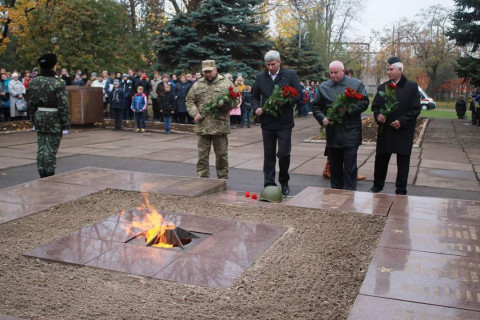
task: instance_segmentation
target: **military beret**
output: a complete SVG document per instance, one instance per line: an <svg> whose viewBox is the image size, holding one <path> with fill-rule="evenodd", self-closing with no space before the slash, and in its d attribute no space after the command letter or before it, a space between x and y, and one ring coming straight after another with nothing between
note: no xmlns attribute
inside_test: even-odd
<svg viewBox="0 0 480 320"><path fill-rule="evenodd" d="M57 56L53 53L49 53L42 55L38 60L38 62L42 69L50 69L54 67L57 63Z"/></svg>
<svg viewBox="0 0 480 320"><path fill-rule="evenodd" d="M401 59L395 56L390 57L387 61L388 65L391 65L395 63L401 62Z"/></svg>

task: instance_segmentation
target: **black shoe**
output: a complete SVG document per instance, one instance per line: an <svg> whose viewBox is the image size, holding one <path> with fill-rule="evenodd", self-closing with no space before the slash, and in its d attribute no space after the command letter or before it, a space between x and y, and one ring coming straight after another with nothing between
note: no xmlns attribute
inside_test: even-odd
<svg viewBox="0 0 480 320"><path fill-rule="evenodd" d="M287 196L289 195L290 191L290 189L288 185L283 185L282 188L282 195L286 197Z"/></svg>
<svg viewBox="0 0 480 320"><path fill-rule="evenodd" d="M368 190L368 192L373 193L378 193L382 191L384 189L382 188L373 186L373 187Z"/></svg>

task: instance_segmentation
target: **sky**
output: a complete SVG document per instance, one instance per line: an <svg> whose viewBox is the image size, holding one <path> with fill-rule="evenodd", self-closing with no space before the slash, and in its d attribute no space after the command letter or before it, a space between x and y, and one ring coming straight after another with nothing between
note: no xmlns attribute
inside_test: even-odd
<svg viewBox="0 0 480 320"><path fill-rule="evenodd" d="M347 34L348 38L353 39L363 38L363 40L368 40L371 33L371 29L382 31L385 26L391 27L395 21L396 22L405 17L409 19L414 17L417 13L426 12L427 8L434 5L441 5L448 8L454 8L455 6L454 0L366 0L364 9L359 16L360 23L353 23L351 29Z"/></svg>

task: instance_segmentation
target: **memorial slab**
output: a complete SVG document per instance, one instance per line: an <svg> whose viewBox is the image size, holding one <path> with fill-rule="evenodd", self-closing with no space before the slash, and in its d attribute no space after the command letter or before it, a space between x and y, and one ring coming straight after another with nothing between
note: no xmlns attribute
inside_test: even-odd
<svg viewBox="0 0 480 320"><path fill-rule="evenodd" d="M24 254L27 256L43 259L49 261L59 262L76 265L82 265L121 244L122 243L93 239L85 238L79 233L71 234L62 238L54 240L47 244L36 248Z"/></svg>
<svg viewBox="0 0 480 320"><path fill-rule="evenodd" d="M88 167L70 172L49 177L47 181L76 185L93 186L131 191L143 191L151 193L156 193L196 197L206 193L214 192L226 189L226 180L195 178L138 172Z"/></svg>
<svg viewBox="0 0 480 320"><path fill-rule="evenodd" d="M475 258L387 248L378 247L375 253L360 291L360 294L385 298L395 299L461 309L480 311L480 284L479 280L480 270L480 259Z"/></svg>
<svg viewBox="0 0 480 320"><path fill-rule="evenodd" d="M0 224L5 223L9 221L15 220L46 209L50 207L50 205L40 205L20 204L16 203L0 202Z"/></svg>
<svg viewBox="0 0 480 320"><path fill-rule="evenodd" d="M227 190L222 192L213 193L201 196L200 199L206 200L228 204L252 207L273 207L279 204L276 204L252 199L251 195L253 195L254 193L253 191L249 197L246 197L244 191ZM259 193L256 195L259 196Z"/></svg>
<svg viewBox="0 0 480 320"><path fill-rule="evenodd" d="M104 188L93 186L89 186L67 185L59 183L54 183L46 181L46 178L41 180L34 180L34 181L17 185L0 190L0 201L20 204L43 205L48 205L52 206L58 204L70 201L86 195L101 191Z"/></svg>
<svg viewBox="0 0 480 320"><path fill-rule="evenodd" d="M387 221L379 242L378 246L383 247L438 253L465 256L480 257L480 226L439 221L427 221L423 220L395 218L390 216Z"/></svg>
<svg viewBox="0 0 480 320"><path fill-rule="evenodd" d="M183 254L183 252L171 251L167 249L154 248L150 247L144 247L127 244L120 244L120 245L90 261L84 265L88 266L132 274L150 277L157 273L171 263L177 258Z"/></svg>
<svg viewBox="0 0 480 320"><path fill-rule="evenodd" d="M439 221L463 224L472 225L470 224L480 225L480 202L476 201L427 197L407 196L396 196L390 210L389 217L411 219L419 219L433 221Z"/></svg>
<svg viewBox="0 0 480 320"><path fill-rule="evenodd" d="M359 295L356 299L353 307L350 313L348 320L476 320L480 319L480 314L479 312L456 309L432 305L408 302L404 301L367 296L363 295Z"/></svg>
<svg viewBox="0 0 480 320"><path fill-rule="evenodd" d="M228 260L220 260L216 258L210 258L198 255L190 254L185 254L179 258L162 270L153 276L153 278L169 281L213 288L223 289L228 287L245 271L245 267L236 261Z"/></svg>
<svg viewBox="0 0 480 320"><path fill-rule="evenodd" d="M82 265L166 280L216 288L226 288L272 246L277 239L288 229L287 227L260 223L246 222L216 218L164 212L164 219L190 232L195 232L200 237L191 241L191 246L185 244L184 251L180 248L161 248L145 246L145 239L135 237L154 226L131 227L131 222L142 220L150 211L146 208L127 209L118 215L109 217L104 221L76 230L69 235L32 250L24 255L62 263Z"/></svg>
<svg viewBox="0 0 480 320"><path fill-rule="evenodd" d="M309 186L293 197L284 203L284 205L320 209L327 209L377 215L386 216L389 210L395 196L391 195L378 193L356 192L343 190L329 189Z"/></svg>

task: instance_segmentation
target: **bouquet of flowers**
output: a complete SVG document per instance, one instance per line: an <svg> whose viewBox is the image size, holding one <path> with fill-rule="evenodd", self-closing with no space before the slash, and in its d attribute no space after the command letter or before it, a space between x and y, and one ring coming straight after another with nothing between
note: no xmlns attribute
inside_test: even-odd
<svg viewBox="0 0 480 320"><path fill-rule="evenodd" d="M233 87L230 85L228 93L221 94L213 99L203 107L203 111L201 113L202 119L208 115L212 115L216 119L218 118L220 110L226 108L230 110L236 106L236 100L240 97L240 93L234 91Z"/></svg>
<svg viewBox="0 0 480 320"><path fill-rule="evenodd" d="M275 85L273 91L271 95L263 105L262 109L265 114L270 114L276 118L281 111L281 107L288 103L291 103L295 97L297 97L299 94L297 90L294 87L288 86L279 87L278 85ZM252 120L255 120L256 116L255 114Z"/></svg>
<svg viewBox="0 0 480 320"><path fill-rule="evenodd" d="M391 82L389 82L385 87L385 92L381 91L378 92L380 96L381 96L385 99L385 103L384 107L381 108L380 112L385 118L395 110L396 110L397 106L398 106L398 102L396 98L396 91L397 85ZM383 130L383 123L380 128L380 134Z"/></svg>
<svg viewBox="0 0 480 320"><path fill-rule="evenodd" d="M331 106L328 110L326 116L329 121L330 121L331 125L344 123L343 122L346 113L350 114L358 101L364 99L364 95L359 93L353 89L348 86L343 94L338 96L335 102L333 102Z"/></svg>

